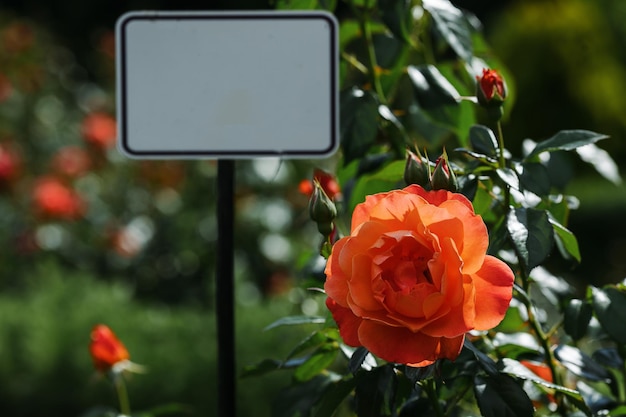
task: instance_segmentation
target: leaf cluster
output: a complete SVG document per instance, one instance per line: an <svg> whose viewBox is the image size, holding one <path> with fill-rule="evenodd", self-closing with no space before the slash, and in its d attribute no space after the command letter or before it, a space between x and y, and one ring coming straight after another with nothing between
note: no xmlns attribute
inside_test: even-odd
<svg viewBox="0 0 626 417"><path fill-rule="evenodd" d="M501 325L489 331L468 333L462 352L454 362L440 361L424 369L382 362L362 347L355 349L344 345L331 319L299 344L285 360L268 360L244 370L248 376L281 369L292 369L293 382L276 401L276 416L353 416L366 417L445 416L620 415L626 408L626 332L622 324L626 317L626 289L623 284L587 289L585 298L576 298L577 290L548 261L557 253L572 267L581 261L580 245L568 225L570 213L578 207L578 199L563 192L566 185L559 174L560 152L575 152L604 175L600 163L583 155L602 154L605 161L613 161L595 144L608 136L585 130L563 130L544 140L525 139L523 155L516 156L508 149L498 115L479 107L475 100L476 78L484 68L495 67L506 76L506 70L489 53L476 17L445 0L349 0L334 2L307 1L307 5L334 11L340 18L341 81L340 108L341 152L336 172L345 199L336 222L342 234L348 234L349 214L367 195L404 187L405 149L425 149L436 156L446 152L460 188L489 228L489 253L507 262L517 275L512 302ZM508 103L514 99L514 87L509 85L510 95L504 103L504 117L509 117ZM296 324L307 319L301 317L280 322L275 325ZM277 6L289 8L303 3L283 0Z"/></svg>

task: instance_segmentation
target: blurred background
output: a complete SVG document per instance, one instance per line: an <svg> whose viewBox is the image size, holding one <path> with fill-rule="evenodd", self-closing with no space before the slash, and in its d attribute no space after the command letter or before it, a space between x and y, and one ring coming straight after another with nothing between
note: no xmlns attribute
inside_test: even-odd
<svg viewBox="0 0 626 417"><path fill-rule="evenodd" d="M0 414L15 416L79 416L95 406L116 406L110 386L93 372L87 349L90 329L95 323L108 323L127 346L133 359L150 370L129 380L131 404L138 410L169 402L188 404L196 415L213 416L216 399L216 335L214 319L214 261L216 242L216 165L214 161L129 161L115 151L115 88L113 27L117 18L126 11L149 9L267 9L273 5L261 0L181 1L77 1L4 0L0 6L0 243ZM612 136L598 145L610 153L623 173L626 168L626 2L618 0L511 0L496 3L475 0L453 2L479 16L493 54L502 60L515 99L503 125L508 149L520 155L524 139L544 140L562 129L587 129ZM237 162L236 241L237 360L239 368L267 357L282 358L307 331L307 326L263 332L264 327L286 314L323 314L322 300L306 293L302 282L320 280L320 264L315 262L317 230L308 220L307 197L299 188L300 181L311 178L314 166L332 170L333 159L320 161L283 161L264 159ZM602 178L590 166L565 153L555 176L574 179L564 192L579 197L580 207L570 217L570 227L579 239L583 261L579 266L568 266L568 280L600 285L626 278L626 188ZM289 381L289 375L278 375L240 380L238 396L239 416L269 416L271 397Z"/></svg>

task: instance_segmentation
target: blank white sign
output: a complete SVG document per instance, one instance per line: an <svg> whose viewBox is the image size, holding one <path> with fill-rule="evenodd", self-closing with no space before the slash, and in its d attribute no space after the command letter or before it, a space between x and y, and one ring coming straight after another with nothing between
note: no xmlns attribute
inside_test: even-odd
<svg viewBox="0 0 626 417"><path fill-rule="evenodd" d="M262 156L301 157L322 157L332 154L338 146L337 118L337 22L331 14L322 12L132 12L121 16L116 25L118 142L122 151L132 158L244 158Z"/></svg>

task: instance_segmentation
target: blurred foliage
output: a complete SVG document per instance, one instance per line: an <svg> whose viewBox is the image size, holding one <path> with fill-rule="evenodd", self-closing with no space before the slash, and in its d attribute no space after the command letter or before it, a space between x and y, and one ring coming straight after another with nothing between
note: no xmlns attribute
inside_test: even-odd
<svg viewBox="0 0 626 417"><path fill-rule="evenodd" d="M520 147L526 137L544 138L560 129L573 127L601 131L612 138L601 145L616 161L622 172L626 169L626 119L622 116L626 103L626 30L623 23L626 18L626 4L619 0L552 0L548 1L513 1L498 14L489 16L486 35L495 52L510 70L511 78L519 92L513 112L527 116L506 119L504 126L511 148ZM583 258L580 266L571 272L575 279L596 284L615 282L626 275L624 260L626 225L622 214L625 208L626 186L602 182L589 175L589 166L568 155L559 155L563 162L557 175L572 179L568 190L580 198L580 209L571 215L571 229L579 236Z"/></svg>
<svg viewBox="0 0 626 417"><path fill-rule="evenodd" d="M22 277L25 291L9 290L0 294L0 413L17 417L40 415L79 415L96 406L115 407L117 403L110 384L94 371L87 349L90 330L95 323L107 322L123 340L130 352L132 360L147 367L147 373L134 375L127 381L133 410L139 411L170 402L189 406L195 416L214 415L216 403L216 342L215 315L191 306L174 307L134 302L132 287L122 283L107 284L94 279L85 273L67 270L49 261L39 263L33 272ZM287 354L290 345L306 334L306 328L276 330L262 334L263 327L277 318L294 312L294 305L283 297L259 306L237 307L237 359L240 366L277 351ZM287 375L278 373L267 380L248 379L241 382L238 398L239 416L269 416L269 404L258 399L272 397L287 380Z"/></svg>

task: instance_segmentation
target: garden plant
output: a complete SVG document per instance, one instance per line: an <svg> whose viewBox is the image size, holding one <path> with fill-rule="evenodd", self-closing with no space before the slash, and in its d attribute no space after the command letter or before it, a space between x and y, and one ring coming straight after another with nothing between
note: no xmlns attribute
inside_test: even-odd
<svg viewBox="0 0 626 417"><path fill-rule="evenodd" d="M623 415L625 411L625 340L626 293L622 284L575 289L549 261L558 254L568 263L581 262L577 239L567 227L569 213L577 208L577 198L562 193L562 187L550 173L553 152L603 155L593 163L610 180L616 180L602 167L615 167L613 160L595 144L608 136L587 130L562 130L547 138L525 139L521 156L509 151L501 119L517 116L507 108L513 96L501 63L489 53L477 18L445 0L401 1L351 0L343 9L340 29L341 71L341 153L332 172L315 172L309 211L322 236L319 255L325 259L322 283L308 282L312 296L323 298L328 314L284 317L268 328L316 323L321 325L284 357L268 359L246 368L245 376L292 370L292 383L276 401L273 416L441 416ZM308 5L333 8L334 2L282 2L278 5L287 8Z"/></svg>
<svg viewBox="0 0 626 417"><path fill-rule="evenodd" d="M533 127L534 115L515 113L515 102L531 92L517 89L513 75L486 42L480 19L449 0L274 0L270 5L278 10L328 10L339 21L339 152L322 161L237 161L236 217L237 309L246 319L239 351L239 415L285 417L626 416L626 282L596 285L571 280L569 273L585 257L568 223L580 200L567 192L568 155L591 167L597 181L620 183L617 165L601 146L617 139L575 126L536 138L508 132L508 120ZM28 21L0 14L0 240L4 249L0 255L0 374L9 382L0 392L0 407L9 404L24 415L41 415L51 404L87 416L200 415L213 407L216 391L206 374L215 374L214 348L206 349L215 332L205 332L206 312L213 308L211 273L217 243L215 221L215 161L128 161L116 151L113 32L97 33L92 74L47 32ZM27 374L31 363L47 386L40 389ZM10 402L34 396L42 400L18 405ZM54 313L69 313L65 329ZM263 387L256 394L247 391L253 382ZM99 384L86 384L94 370ZM69 398L67 384L80 388Z"/></svg>

